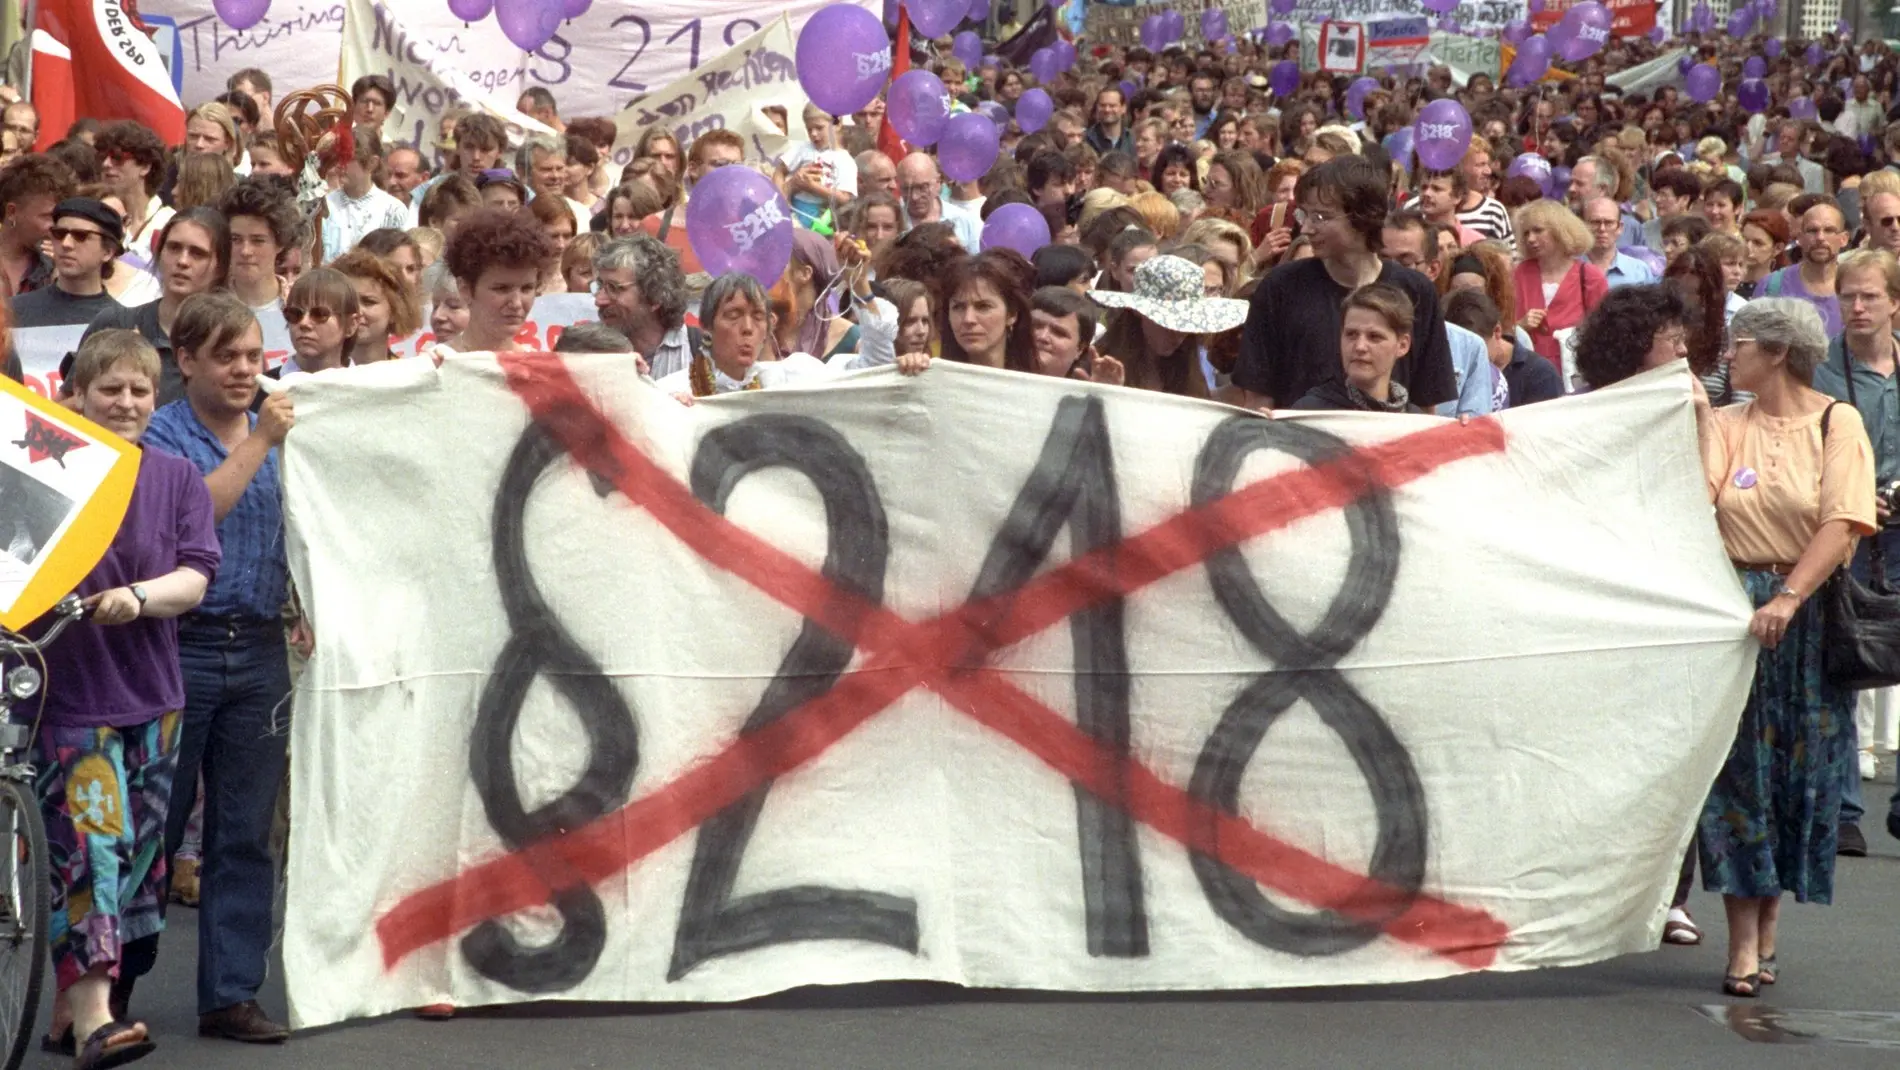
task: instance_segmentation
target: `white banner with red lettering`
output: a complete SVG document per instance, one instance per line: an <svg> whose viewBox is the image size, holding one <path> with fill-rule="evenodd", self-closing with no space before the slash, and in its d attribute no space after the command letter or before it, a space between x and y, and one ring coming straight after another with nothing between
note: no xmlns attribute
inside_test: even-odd
<svg viewBox="0 0 1900 1070"><path fill-rule="evenodd" d="M299 417L284 454L291 567L317 641L296 695L284 966L294 1021L303 1028L439 1002L739 1000L799 985L902 979L1079 991L1214 989L1415 981L1477 970L1572 965L1656 947L1693 821L1730 746L1755 663L1749 608L1714 526L1698 454L1686 368L1460 425L1428 417L1313 412L1274 420L1211 403L940 362L915 379L880 369L807 390L742 392L684 407L639 378L630 358L517 354L383 363L289 383Z"/></svg>

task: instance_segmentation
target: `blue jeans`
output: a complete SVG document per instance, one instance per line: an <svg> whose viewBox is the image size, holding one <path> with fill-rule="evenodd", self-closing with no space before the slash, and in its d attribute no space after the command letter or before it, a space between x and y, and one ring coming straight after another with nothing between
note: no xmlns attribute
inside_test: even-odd
<svg viewBox="0 0 1900 1070"><path fill-rule="evenodd" d="M1864 583L1869 582L1871 571L1871 553L1874 541L1878 540L1884 555L1888 582L1900 591L1900 528L1889 527L1882 530L1871 539L1861 539L1850 567L1852 574ZM1843 785L1840 824L1857 824L1864 813L1858 757L1848 764L1846 772L1847 782ZM1860 748L1855 720L1850 716L1848 727L1851 745L1856 756ZM1900 790L1896 790L1891 803L1894 812L1900 813Z"/></svg>
<svg viewBox="0 0 1900 1070"><path fill-rule="evenodd" d="M186 699L167 835L168 856L182 845L201 769L205 793L199 924L198 1009L201 1015L254 999L265 978L272 937L276 870L269 843L273 812L287 761L290 679L284 630L280 621L228 622L188 616L180 621L180 653Z"/></svg>

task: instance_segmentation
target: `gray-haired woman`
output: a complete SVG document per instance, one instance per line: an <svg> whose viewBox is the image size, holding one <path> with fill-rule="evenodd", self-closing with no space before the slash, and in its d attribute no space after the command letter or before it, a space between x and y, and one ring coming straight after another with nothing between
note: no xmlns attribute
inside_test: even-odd
<svg viewBox="0 0 1900 1070"><path fill-rule="evenodd" d="M656 386L666 393L697 398L737 391L809 384L830 377L830 369L815 357L801 352L778 356L772 340L775 315L764 289L754 277L736 272L715 277L701 298L701 323L704 334L703 351L691 356L687 367L657 380ZM770 344L776 352L762 357L761 350Z"/></svg>
<svg viewBox="0 0 1900 1070"><path fill-rule="evenodd" d="M1827 682L1822 663L1823 619L1815 594L1827 577L1850 557L1857 537L1875 533L1873 452L1857 411L1810 388L1813 369L1825 357L1827 341L1819 314L1806 301L1764 297L1738 310L1729 327L1732 386L1756 395L1751 402L1715 410L1699 402L1705 470L1723 542L1756 609L1749 631L1761 643L1752 684L1732 748L1703 808L1699 829L1705 889L1723 893L1730 936L1725 993L1750 997L1775 981L1779 898L1786 891L1802 902L1830 903L1842 783L1856 757L1850 744L1854 695Z"/></svg>

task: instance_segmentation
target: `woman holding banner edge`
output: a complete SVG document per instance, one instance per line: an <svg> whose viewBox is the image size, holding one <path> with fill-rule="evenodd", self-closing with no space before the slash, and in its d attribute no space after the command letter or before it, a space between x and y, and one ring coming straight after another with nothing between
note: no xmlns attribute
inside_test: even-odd
<svg viewBox="0 0 1900 1070"><path fill-rule="evenodd" d="M1827 680L1823 667L1824 611L1813 595L1851 555L1857 537L1876 533L1872 450L1857 409L1830 400L1808 384L1828 345L1819 314L1805 301L1765 297L1738 310L1730 325L1729 355L1735 387L1755 394L1755 401L1716 410L1697 400L1705 471L1722 539L1755 609L1749 631L1762 645L1734 743L1704 805L1698 828L1705 889L1723 893L1730 936L1724 993L1749 998L1777 980L1778 918L1782 893L1793 893L1797 902L1831 903L1843 773L1855 760L1850 731L1855 696Z"/></svg>

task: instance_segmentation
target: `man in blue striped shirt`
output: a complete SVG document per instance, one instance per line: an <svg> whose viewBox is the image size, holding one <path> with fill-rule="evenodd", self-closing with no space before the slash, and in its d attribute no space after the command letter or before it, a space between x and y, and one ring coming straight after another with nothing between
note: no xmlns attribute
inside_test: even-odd
<svg viewBox="0 0 1900 1070"><path fill-rule="evenodd" d="M283 613L289 587L277 449L295 419L287 395L272 396L255 416L249 411L263 367L262 332L253 312L237 297L221 291L186 298L171 329L172 343L185 384L184 397L158 409L143 443L190 459L203 474L213 502L226 563L198 609L180 619L179 639L186 698L167 834L168 855L181 845L202 768L206 811L201 880L198 969L199 1033L254 1043L276 1043L288 1039L288 1029L267 1017L255 999L265 977L271 939L275 866L268 843L274 806L286 765L290 682Z"/></svg>

